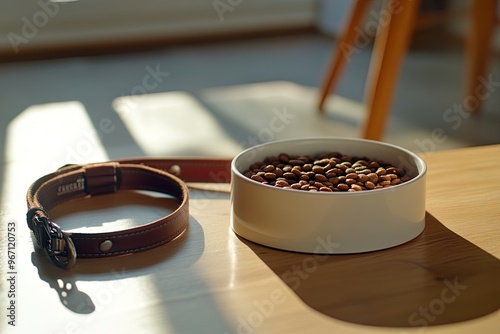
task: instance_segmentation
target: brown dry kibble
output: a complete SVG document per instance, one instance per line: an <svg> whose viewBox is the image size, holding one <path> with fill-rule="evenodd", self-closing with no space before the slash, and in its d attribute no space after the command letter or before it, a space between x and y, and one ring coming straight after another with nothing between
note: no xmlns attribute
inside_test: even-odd
<svg viewBox="0 0 500 334"><path fill-rule="evenodd" d="M294 168L296 167L292 168L291 173L295 174L298 178L299 177L302 175L302 172L300 168Z"/></svg>
<svg viewBox="0 0 500 334"><path fill-rule="evenodd" d="M282 153L280 154L279 154L278 158L280 162L284 163L288 163L289 161L289 156L286 154Z"/></svg>
<svg viewBox="0 0 500 334"><path fill-rule="evenodd" d="M371 173L367 174L367 176L372 183L376 184L378 181L378 175L375 173Z"/></svg>
<svg viewBox="0 0 500 334"><path fill-rule="evenodd" d="M351 187L351 189L358 191L362 191L363 190L362 187L356 184L352 184Z"/></svg>
<svg viewBox="0 0 500 334"><path fill-rule="evenodd" d="M271 171L275 170L275 166L273 165L266 165L262 170L262 171L267 172L273 172Z"/></svg>
<svg viewBox="0 0 500 334"><path fill-rule="evenodd" d="M374 183L370 181L366 181L365 183L365 187L368 189L373 189L375 188L375 184Z"/></svg>
<svg viewBox="0 0 500 334"><path fill-rule="evenodd" d="M356 180L350 178L346 178L345 182L347 185L351 185L356 183Z"/></svg>
<svg viewBox="0 0 500 334"><path fill-rule="evenodd" d="M411 178L411 177L407 175L405 175L401 177L401 182L406 182L412 179Z"/></svg>
<svg viewBox="0 0 500 334"><path fill-rule="evenodd" d="M265 181L261 176L257 175L253 175L252 177L251 175L251 179L258 182L265 182Z"/></svg>
<svg viewBox="0 0 500 334"><path fill-rule="evenodd" d="M277 180L275 184L276 186L280 187L284 187L289 186L289 183L287 181L283 180Z"/></svg>
<svg viewBox="0 0 500 334"><path fill-rule="evenodd" d="M345 171L348 167L345 165L341 163L340 164L336 164L335 167L336 167L341 170L343 171L341 172L345 172Z"/></svg>
<svg viewBox="0 0 500 334"><path fill-rule="evenodd" d="M380 181L390 181L391 179L392 178L388 175L380 175L379 178Z"/></svg>
<svg viewBox="0 0 500 334"><path fill-rule="evenodd" d="M313 167L313 165L308 163L306 165L305 163L302 167L302 170L305 171L311 171Z"/></svg>
<svg viewBox="0 0 500 334"><path fill-rule="evenodd" d="M359 182L366 183L364 182L368 181L368 176L365 174L360 174L358 176L357 174L357 179Z"/></svg>
<svg viewBox="0 0 500 334"><path fill-rule="evenodd" d="M330 152L315 157L309 156L298 156L282 153L251 164L243 174L254 181L280 188L305 191L324 192L354 192L391 187L412 180L411 176L405 174L405 171L384 162L373 159L343 155L337 152Z"/></svg>
<svg viewBox="0 0 500 334"><path fill-rule="evenodd" d="M292 166L301 165L299 166L304 165L304 161L299 159L291 159L293 160L289 160L289 164L294 165Z"/></svg>
<svg viewBox="0 0 500 334"><path fill-rule="evenodd" d="M322 182L327 181L328 178L324 175L322 174L318 174L314 175L314 180L319 181L317 182Z"/></svg>
<svg viewBox="0 0 500 334"><path fill-rule="evenodd" d="M314 161L314 165L323 166L324 166L330 163L330 159L326 158L322 158L324 159Z"/></svg>
<svg viewBox="0 0 500 334"><path fill-rule="evenodd" d="M401 183L401 179L397 178L396 178L392 180L391 179L391 184L394 185L400 184Z"/></svg>
<svg viewBox="0 0 500 334"><path fill-rule="evenodd" d="M350 188L349 187L348 185L344 183L341 183L337 185L337 189L341 190L342 191L346 191Z"/></svg>
<svg viewBox="0 0 500 334"><path fill-rule="evenodd" d="M337 174L332 170L330 170L324 175L328 178L332 178L337 176Z"/></svg>
<svg viewBox="0 0 500 334"><path fill-rule="evenodd" d="M328 181L330 184L331 182L333 186L335 186L340 183L340 180L336 177L334 178L329 178Z"/></svg>
<svg viewBox="0 0 500 334"><path fill-rule="evenodd" d="M358 178L358 173L357 175L354 171L354 173L348 173L346 174L346 178L351 179L357 180Z"/></svg>
<svg viewBox="0 0 500 334"><path fill-rule="evenodd" d="M325 186L323 183L319 182L313 182L313 183L312 185L317 188L319 189Z"/></svg>
<svg viewBox="0 0 500 334"><path fill-rule="evenodd" d="M395 167L390 167L388 168L387 169L387 173L391 174L395 174L397 175L399 174L399 170Z"/></svg>
<svg viewBox="0 0 500 334"><path fill-rule="evenodd" d="M317 165L313 165L315 166L312 166L311 170L315 173L320 174L324 174L325 172L324 167Z"/></svg>
<svg viewBox="0 0 500 334"><path fill-rule="evenodd" d="M272 180L276 178L277 177L275 173L270 172L266 172L264 175L264 178L267 180Z"/></svg>

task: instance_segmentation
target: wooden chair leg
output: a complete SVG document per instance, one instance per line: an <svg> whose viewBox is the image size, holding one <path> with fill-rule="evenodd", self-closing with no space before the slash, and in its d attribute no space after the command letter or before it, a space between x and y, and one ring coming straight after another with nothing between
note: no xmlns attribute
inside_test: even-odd
<svg viewBox="0 0 500 334"><path fill-rule="evenodd" d="M380 140L384 132L400 70L406 52L410 42L419 8L420 1L414 0L386 0L382 8L390 18L384 22L379 22L379 31L376 38L370 64L365 100L367 107L368 117L364 124L363 137L367 139Z"/></svg>
<svg viewBox="0 0 500 334"><path fill-rule="evenodd" d="M467 96L472 96L477 97L475 105L468 106L468 110L475 112L480 110L482 99L478 96L478 92L483 92L485 88L483 84L484 80L480 80L481 77L485 78L491 53L490 54L492 39L496 23L497 9L497 0L471 0L469 15L470 25L466 42L467 65L466 80L466 92Z"/></svg>
<svg viewBox="0 0 500 334"><path fill-rule="evenodd" d="M341 73L345 66L346 62L349 62L349 58L356 47L356 43L357 33L355 28L359 26L365 14L371 0L357 0L355 3L351 14L344 29L336 43L334 48L333 57L330 62L329 71L322 86L320 100L318 108L320 112L322 112L325 101L331 91L338 81Z"/></svg>

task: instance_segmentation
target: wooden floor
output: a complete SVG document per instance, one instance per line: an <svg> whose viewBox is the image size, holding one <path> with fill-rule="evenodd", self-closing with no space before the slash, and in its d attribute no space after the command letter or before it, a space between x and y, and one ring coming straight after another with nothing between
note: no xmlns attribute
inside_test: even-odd
<svg viewBox="0 0 500 334"><path fill-rule="evenodd" d="M325 115L319 118L315 109L319 96L318 87L323 79L333 44L332 39L316 34L302 34L233 40L224 42L170 46L154 51L99 56L0 64L1 120L0 125L4 133L12 120L28 109L55 103L63 106L69 103L80 104L97 130L102 119L110 119L115 129L99 137L109 155L114 157L149 153L133 138L127 122L139 122L134 114L150 117L164 117L163 127L189 131L191 125L212 120L203 127L206 133L223 134L231 145L250 144L252 137L257 137L257 141L315 135L359 136L365 115L362 105L366 75L370 54L370 46L361 49L352 58L338 88L327 102ZM448 43L437 43L437 33L421 32L416 36L404 64L384 141L394 143L417 152L425 152L500 142L500 95L497 91L500 78L500 59L497 54L493 54L488 79L491 83L491 93L484 102L484 109L480 115L471 115L467 112L457 112L470 100L465 94L464 56L460 38L450 33L439 32ZM283 129L274 133L272 138L260 132L269 125L274 109L285 109L296 117ZM158 102L165 105L165 109L149 107ZM168 154L168 149L162 151L157 146L154 152ZM201 154L211 154L215 152L197 150ZM1 136L0 143L4 147L5 136ZM181 128L178 124L191 124Z"/></svg>

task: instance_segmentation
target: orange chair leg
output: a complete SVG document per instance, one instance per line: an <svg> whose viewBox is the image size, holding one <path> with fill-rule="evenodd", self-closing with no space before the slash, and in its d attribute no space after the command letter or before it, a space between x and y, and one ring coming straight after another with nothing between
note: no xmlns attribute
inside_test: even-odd
<svg viewBox="0 0 500 334"><path fill-rule="evenodd" d="M374 49L371 58L369 74L367 80L367 86L365 100L367 107L368 117L364 124L363 137L367 139L379 140L383 135L388 117L401 66L406 52L410 42L419 8L420 1L414 0L386 0L382 9L389 16L389 20L379 22L379 32L375 40Z"/></svg>
<svg viewBox="0 0 500 334"><path fill-rule="evenodd" d="M466 42L467 62L466 85L466 93L470 96L476 96L478 104L468 106L470 111L479 111L481 104L481 98L484 94L477 96L478 92L482 92L486 89L482 83L481 77L485 78L490 57L492 38L496 23L497 4L497 0L471 0L470 15L470 25Z"/></svg>
<svg viewBox="0 0 500 334"><path fill-rule="evenodd" d="M334 56L331 60L330 69L322 86L320 100L318 108L321 113L326 99L334 86L335 86L346 63L349 62L349 58L356 47L355 43L356 41L357 33L355 28L359 26L367 10L370 0L357 0L343 32L342 32L341 36L337 41L334 48Z"/></svg>

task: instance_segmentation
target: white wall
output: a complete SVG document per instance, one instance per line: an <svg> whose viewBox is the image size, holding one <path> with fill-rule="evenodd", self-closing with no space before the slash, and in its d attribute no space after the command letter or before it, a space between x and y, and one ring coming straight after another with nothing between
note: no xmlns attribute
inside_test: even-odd
<svg viewBox="0 0 500 334"><path fill-rule="evenodd" d="M278 28L313 26L316 21L316 0L190 0L89 0L59 3L48 0L0 0L0 53L18 53L31 48L78 45L99 42L110 42L136 40L152 38L187 37L224 33L262 31Z"/></svg>

